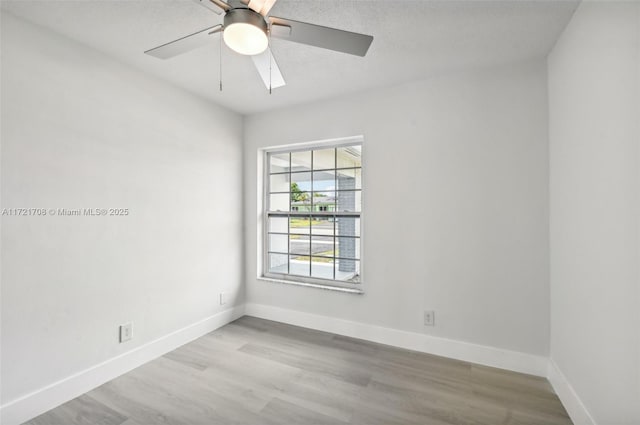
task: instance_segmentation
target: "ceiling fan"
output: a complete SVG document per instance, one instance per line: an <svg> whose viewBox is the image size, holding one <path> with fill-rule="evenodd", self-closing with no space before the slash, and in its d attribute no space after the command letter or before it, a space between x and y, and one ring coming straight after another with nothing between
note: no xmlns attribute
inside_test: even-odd
<svg viewBox="0 0 640 425"><path fill-rule="evenodd" d="M277 0L192 0L219 15L224 13L223 24L212 26L144 52L149 55L162 59L167 59L187 52L210 43L212 34L222 33L222 39L228 47L239 54L251 56L261 78L268 89L284 86L285 82L270 49L270 37L286 40L359 56L365 56L373 40L372 36L267 15Z"/></svg>

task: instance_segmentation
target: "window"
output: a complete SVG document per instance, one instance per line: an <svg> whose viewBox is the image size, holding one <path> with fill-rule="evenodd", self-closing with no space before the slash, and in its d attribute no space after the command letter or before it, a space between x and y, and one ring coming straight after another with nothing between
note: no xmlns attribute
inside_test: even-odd
<svg viewBox="0 0 640 425"><path fill-rule="evenodd" d="M265 253L263 273L265 277L301 282L352 288L360 282L361 257L360 226L362 187L361 144L352 143L348 145L308 147L304 150L270 151L266 153L265 194Z"/></svg>

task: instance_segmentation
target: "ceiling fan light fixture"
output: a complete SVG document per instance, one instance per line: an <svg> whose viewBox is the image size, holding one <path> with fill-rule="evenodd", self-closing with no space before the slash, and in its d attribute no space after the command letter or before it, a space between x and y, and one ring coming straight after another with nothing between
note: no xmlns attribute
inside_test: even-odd
<svg viewBox="0 0 640 425"><path fill-rule="evenodd" d="M226 13L224 20L224 27L223 38L226 45L237 53L245 55L255 55L263 52L268 48L267 25L263 17L259 14L250 9L234 9Z"/></svg>

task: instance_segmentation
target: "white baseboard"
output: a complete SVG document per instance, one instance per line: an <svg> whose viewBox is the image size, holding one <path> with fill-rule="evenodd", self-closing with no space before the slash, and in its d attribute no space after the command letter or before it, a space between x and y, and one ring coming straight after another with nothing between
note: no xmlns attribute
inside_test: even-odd
<svg viewBox="0 0 640 425"><path fill-rule="evenodd" d="M574 425L597 425L595 421L589 413L569 382L554 361L550 358L549 363L548 379L566 410L570 417Z"/></svg>
<svg viewBox="0 0 640 425"><path fill-rule="evenodd" d="M244 304L221 312L162 337L115 357L19 398L9 402L0 407L0 424L5 425L17 425L29 420L59 405L83 394L133 369L142 365L216 329L244 315Z"/></svg>
<svg viewBox="0 0 640 425"><path fill-rule="evenodd" d="M411 332L388 328L260 304L245 304L226 310L108 360L0 406L0 425L18 425L95 388L174 349L206 334L246 314L252 316L408 349L548 378L575 425L597 425L557 365L545 357Z"/></svg>
<svg viewBox="0 0 640 425"><path fill-rule="evenodd" d="M247 315L337 334L403 348L437 355L537 376L546 377L548 370L548 361L546 357L469 343L461 341L436 337L413 332L404 331L308 313L265 305L248 303L245 310Z"/></svg>

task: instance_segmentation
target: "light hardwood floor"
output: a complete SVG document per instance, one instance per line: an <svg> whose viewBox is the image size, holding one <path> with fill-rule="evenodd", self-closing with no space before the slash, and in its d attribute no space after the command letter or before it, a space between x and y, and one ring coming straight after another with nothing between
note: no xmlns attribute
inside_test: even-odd
<svg viewBox="0 0 640 425"><path fill-rule="evenodd" d="M136 369L28 422L32 425L67 425L86 424L97 425L206 424L350 424L373 425L411 424L434 425L482 424L491 425L565 425L571 423L564 408L545 379L391 347L250 317L245 317Z"/></svg>

